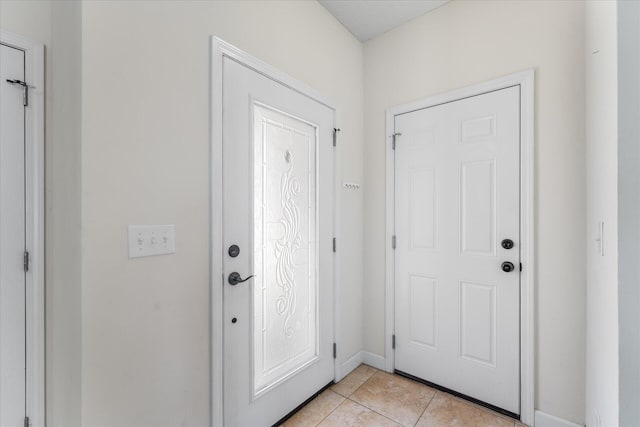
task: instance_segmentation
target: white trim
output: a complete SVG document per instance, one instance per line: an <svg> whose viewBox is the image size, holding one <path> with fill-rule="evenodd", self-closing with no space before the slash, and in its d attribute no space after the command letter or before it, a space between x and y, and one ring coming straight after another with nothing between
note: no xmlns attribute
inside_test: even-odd
<svg viewBox="0 0 640 427"><path fill-rule="evenodd" d="M335 383L336 383L345 377L360 365L365 364L380 370L385 370L385 364L386 362L384 357L367 351L361 350L353 355L340 365L340 376L336 375Z"/></svg>
<svg viewBox="0 0 640 427"><path fill-rule="evenodd" d="M534 338L535 247L534 186L534 70L530 69L483 83L438 95L414 102L388 108L386 112L386 231L386 270L385 369L391 373L394 368L394 352L392 348L392 336L394 332L394 258L391 243L395 230L394 205L395 201L394 186L395 169L394 154L391 144L391 136L394 132L394 117L397 115L517 85L521 87L520 105L521 109L521 216L520 220L521 238L521 259L523 266L521 274L521 379L521 419L525 424L534 425L534 371L535 367Z"/></svg>
<svg viewBox="0 0 640 427"><path fill-rule="evenodd" d="M363 363L375 368L382 370L386 370L386 361L385 357L366 351L363 351Z"/></svg>
<svg viewBox="0 0 640 427"><path fill-rule="evenodd" d="M343 243L341 229L342 224L340 215L342 203L341 199L342 195L342 190L341 186L342 178L340 163L340 151L338 148L340 145L340 134L338 133L335 137L338 143L334 149L334 230L334 236L336 239L336 252L333 253L334 267L334 290L333 294L334 302L334 322L333 326L334 342L338 344L335 358L334 359L334 381L337 382L346 376L346 374L340 362L342 359L342 338L341 317L340 303L341 299L338 292L340 288L338 285L340 283L341 265L341 258L337 254L344 248ZM334 108L334 127L339 129L338 122L338 113Z"/></svg>
<svg viewBox="0 0 640 427"><path fill-rule="evenodd" d="M25 55L25 79L29 87L29 104L26 108L25 142L26 146L25 156L26 232L26 249L30 255L30 268L26 275L26 341L28 349L26 364L26 410L32 427L43 427L45 423L45 347L44 298L44 120L44 45L7 31L0 29L0 42L24 51Z"/></svg>
<svg viewBox="0 0 640 427"><path fill-rule="evenodd" d="M360 365L364 362L364 358L363 351L358 351L344 362L340 366L340 376L336 375L335 382L337 383L345 377Z"/></svg>
<svg viewBox="0 0 640 427"><path fill-rule="evenodd" d="M535 413L535 426L538 427L584 427L584 425L577 424L561 418L536 410Z"/></svg>
<svg viewBox="0 0 640 427"><path fill-rule="evenodd" d="M211 371L210 386L211 400L210 417L212 426L223 426L224 419L223 380L224 371L223 364L224 355L223 350L223 277L222 261L224 256L222 236L223 229L222 216L222 143L223 105L222 101L223 79L223 58L227 57L283 85L324 105L334 111L334 127L338 127L336 121L336 109L330 101L308 86L249 54L212 35L210 39L211 57L210 68L211 82L210 104L211 112L210 135L211 140L210 165L211 199L210 283L211 359ZM337 257L334 256L334 326L334 340L338 340L336 319L339 312L339 300L335 297L338 287L338 268ZM340 181L338 175L337 153L334 159L334 210L339 206L337 189ZM337 357L334 362L334 375L339 372L340 368ZM336 211L334 213L336 234L340 231Z"/></svg>

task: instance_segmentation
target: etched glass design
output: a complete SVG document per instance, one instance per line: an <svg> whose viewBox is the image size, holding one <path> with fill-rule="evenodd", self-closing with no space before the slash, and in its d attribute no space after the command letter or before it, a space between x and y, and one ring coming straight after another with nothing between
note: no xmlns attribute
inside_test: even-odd
<svg viewBox="0 0 640 427"><path fill-rule="evenodd" d="M293 375L318 358L317 244L316 205L316 154L317 126L262 104L254 103L253 109L254 125L253 196L254 225L253 234L254 247L253 314L253 360L254 398Z"/></svg>

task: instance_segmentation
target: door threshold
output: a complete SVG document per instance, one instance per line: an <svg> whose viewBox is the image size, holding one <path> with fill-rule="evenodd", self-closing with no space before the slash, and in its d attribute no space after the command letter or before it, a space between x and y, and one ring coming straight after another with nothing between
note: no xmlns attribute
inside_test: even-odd
<svg viewBox="0 0 640 427"><path fill-rule="evenodd" d="M398 370L394 370L394 373L407 378L426 385L430 387L447 393L463 399L475 404L482 406L491 410L519 421L520 419L520 415L498 407L477 399L442 386L404 372Z"/></svg>
<svg viewBox="0 0 640 427"><path fill-rule="evenodd" d="M326 385L316 392L310 397L303 402L275 423L272 427L277 427L283 424L309 403L317 397L323 392L331 386L335 384L335 381L331 381Z"/></svg>

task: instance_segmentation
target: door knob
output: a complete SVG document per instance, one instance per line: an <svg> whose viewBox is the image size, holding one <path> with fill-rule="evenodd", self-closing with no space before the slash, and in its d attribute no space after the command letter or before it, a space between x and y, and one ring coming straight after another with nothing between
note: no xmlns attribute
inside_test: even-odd
<svg viewBox="0 0 640 427"><path fill-rule="evenodd" d="M235 286L237 284L245 282L255 276L253 275L252 275L244 279L241 278L240 274L236 272L232 272L229 276L228 279L228 283Z"/></svg>
<svg viewBox="0 0 640 427"><path fill-rule="evenodd" d="M501 269L505 272L510 272L514 270L514 268L515 268L513 263L506 261L501 264Z"/></svg>
<svg viewBox="0 0 640 427"><path fill-rule="evenodd" d="M503 241L502 239L501 246L505 249L511 249L514 247L514 243L513 240L509 239L504 239Z"/></svg>

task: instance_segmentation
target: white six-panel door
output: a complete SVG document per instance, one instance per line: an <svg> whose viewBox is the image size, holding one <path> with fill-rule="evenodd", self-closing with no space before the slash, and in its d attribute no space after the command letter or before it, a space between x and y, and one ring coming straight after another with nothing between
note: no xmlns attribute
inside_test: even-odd
<svg viewBox="0 0 640 427"><path fill-rule="evenodd" d="M333 225L333 143L334 113L332 109L241 64L225 57L223 67L223 237L224 244L223 279L224 311L224 421L226 426L270 426L333 380ZM235 272L246 282L231 284L228 278Z"/></svg>
<svg viewBox="0 0 640 427"><path fill-rule="evenodd" d="M23 102L23 91L20 86L9 84L6 79L24 81L24 51L0 44L0 427L14 427L23 426L25 414L25 275L23 260L25 245L25 114Z"/></svg>
<svg viewBox="0 0 640 427"><path fill-rule="evenodd" d="M395 211L397 244L395 254L395 330L396 338L395 369L415 376L516 414L520 413L520 313L519 242L520 88L515 86L509 88L395 116L395 130L398 134L395 155Z"/></svg>

